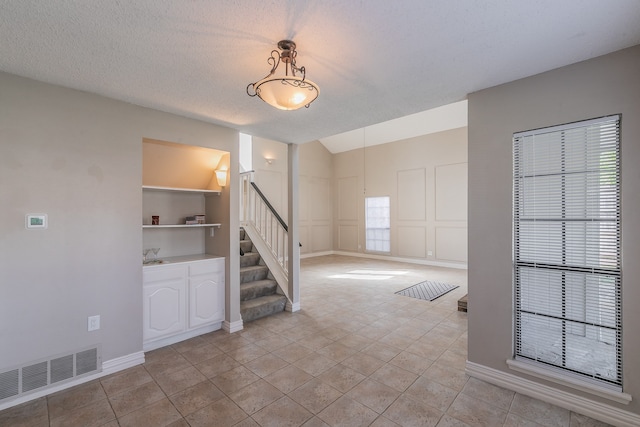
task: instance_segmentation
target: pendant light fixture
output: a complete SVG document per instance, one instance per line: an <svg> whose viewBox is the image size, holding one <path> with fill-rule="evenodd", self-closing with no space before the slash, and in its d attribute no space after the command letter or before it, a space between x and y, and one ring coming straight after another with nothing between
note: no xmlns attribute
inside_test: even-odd
<svg viewBox="0 0 640 427"><path fill-rule="evenodd" d="M248 95L253 97L257 95L264 101L276 108L283 110L294 110L304 107L308 107L318 97L319 89L317 85L311 81L306 79L306 71L304 66L296 67L296 44L290 40L281 40L277 45L281 52L274 49L267 61L272 67L268 75L255 83L250 83L246 90ZM284 70L280 69L280 73L276 73L281 62L284 63Z"/></svg>

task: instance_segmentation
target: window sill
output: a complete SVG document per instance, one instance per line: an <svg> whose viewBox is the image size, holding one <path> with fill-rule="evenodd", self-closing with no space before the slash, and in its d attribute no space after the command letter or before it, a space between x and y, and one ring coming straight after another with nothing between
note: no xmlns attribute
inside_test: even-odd
<svg viewBox="0 0 640 427"><path fill-rule="evenodd" d="M508 359L506 362L510 369L561 385L565 386L623 404L628 404L632 401L632 396L619 390L614 386L609 386L596 384L577 378L576 377L540 367L534 364L518 360Z"/></svg>

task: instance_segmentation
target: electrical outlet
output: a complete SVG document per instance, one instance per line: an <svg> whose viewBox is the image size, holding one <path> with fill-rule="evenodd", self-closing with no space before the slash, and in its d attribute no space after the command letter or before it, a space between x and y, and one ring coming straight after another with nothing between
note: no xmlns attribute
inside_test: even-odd
<svg viewBox="0 0 640 427"><path fill-rule="evenodd" d="M433 252L431 251L429 251L427 252L428 256L432 256L433 254Z"/></svg>
<svg viewBox="0 0 640 427"><path fill-rule="evenodd" d="M94 315L96 316L92 316L88 317L88 331L100 330L100 315Z"/></svg>

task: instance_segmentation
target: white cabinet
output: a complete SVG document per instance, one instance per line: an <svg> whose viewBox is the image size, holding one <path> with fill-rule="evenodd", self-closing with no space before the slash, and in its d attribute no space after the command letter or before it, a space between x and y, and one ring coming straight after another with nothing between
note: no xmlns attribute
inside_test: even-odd
<svg viewBox="0 0 640 427"><path fill-rule="evenodd" d="M185 329L185 320L186 283L185 270L184 266L167 266L144 271L143 304L144 321L143 326L143 337L145 341L159 338L181 332Z"/></svg>
<svg viewBox="0 0 640 427"><path fill-rule="evenodd" d="M210 262L191 263L188 267L189 271L189 327L192 328L198 327L212 322L224 320L224 292L225 288L224 277L224 259L221 258Z"/></svg>
<svg viewBox="0 0 640 427"><path fill-rule="evenodd" d="M145 351L167 345L218 329L224 319L225 295L225 259L221 257L212 257L205 255L169 258L167 264L143 266L143 347Z"/></svg>

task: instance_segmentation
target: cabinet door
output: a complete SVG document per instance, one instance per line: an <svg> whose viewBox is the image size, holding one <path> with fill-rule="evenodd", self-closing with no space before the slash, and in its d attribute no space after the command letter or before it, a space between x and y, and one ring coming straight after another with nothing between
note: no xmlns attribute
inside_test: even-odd
<svg viewBox="0 0 640 427"><path fill-rule="evenodd" d="M212 323L224 320L225 291L224 270L224 261L216 260L212 260L209 266L205 267L202 262L196 267L195 265L190 268L191 274L189 278L189 328L193 328ZM196 272L202 274L193 275Z"/></svg>
<svg viewBox="0 0 640 427"><path fill-rule="evenodd" d="M143 337L145 341L180 333L186 329L186 272L183 268L178 270L164 271L160 274L144 275L148 276L155 276L153 281L149 283L146 276L143 287Z"/></svg>

